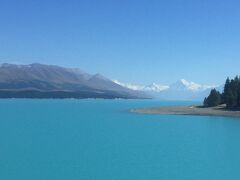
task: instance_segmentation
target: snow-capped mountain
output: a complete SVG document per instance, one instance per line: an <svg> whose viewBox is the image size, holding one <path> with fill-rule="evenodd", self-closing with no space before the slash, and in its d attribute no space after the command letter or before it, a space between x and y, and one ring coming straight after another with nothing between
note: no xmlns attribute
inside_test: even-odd
<svg viewBox="0 0 240 180"><path fill-rule="evenodd" d="M143 90L146 91L150 91L159 92L169 89L169 86L165 85L155 84L157 83L152 83L152 84L145 86L144 86Z"/></svg>
<svg viewBox="0 0 240 180"><path fill-rule="evenodd" d="M172 83L169 87L169 89L174 90L178 90L183 91L181 90L188 91L203 91L207 89L211 89L217 86L205 85L198 84L194 82L185 80L186 79L182 79L180 80L179 80L173 84Z"/></svg>
<svg viewBox="0 0 240 180"><path fill-rule="evenodd" d="M190 81L184 80L186 79L181 79L174 83L169 85L164 85L153 83L149 85L143 86L145 85L139 85L128 83L123 83L118 81L114 81L115 83L133 90L138 90L143 91L154 97L161 99L170 100L203 100L210 93L211 89L216 88L217 90L222 91L223 87L222 86L208 85L203 85Z"/></svg>
<svg viewBox="0 0 240 180"><path fill-rule="evenodd" d="M113 80L113 82L121 86L134 90L143 90L145 86L137 84L128 83L124 83L117 80Z"/></svg>
<svg viewBox="0 0 240 180"><path fill-rule="evenodd" d="M169 88L169 86L157 84L155 83L153 83L149 85L143 85L128 83L123 83L117 80L113 80L114 83L115 81L115 83L127 88L134 90L143 91L147 91L160 92L165 90Z"/></svg>

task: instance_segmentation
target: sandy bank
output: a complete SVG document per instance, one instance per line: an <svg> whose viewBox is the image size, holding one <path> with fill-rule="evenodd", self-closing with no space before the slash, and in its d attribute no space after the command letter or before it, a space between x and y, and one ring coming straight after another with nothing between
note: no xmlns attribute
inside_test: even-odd
<svg viewBox="0 0 240 180"><path fill-rule="evenodd" d="M224 106L213 107L209 108L205 108L197 106L172 106L168 107L165 107L149 108L131 109L130 111L135 113L150 114L172 115L189 115L208 116L216 116L235 117L240 117L240 113L239 109L238 111L227 110Z"/></svg>

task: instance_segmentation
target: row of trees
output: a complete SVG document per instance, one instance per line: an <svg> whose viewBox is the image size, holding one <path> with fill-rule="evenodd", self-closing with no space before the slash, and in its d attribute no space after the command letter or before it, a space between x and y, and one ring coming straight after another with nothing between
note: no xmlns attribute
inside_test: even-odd
<svg viewBox="0 0 240 180"><path fill-rule="evenodd" d="M218 105L222 104L226 104L227 108L239 108L240 106L240 77L238 76L234 77L236 78L229 80L231 79L227 78L224 88L224 89L223 93L221 93L215 89L211 90L210 95L206 98L204 100L204 106L209 107L217 106Z"/></svg>

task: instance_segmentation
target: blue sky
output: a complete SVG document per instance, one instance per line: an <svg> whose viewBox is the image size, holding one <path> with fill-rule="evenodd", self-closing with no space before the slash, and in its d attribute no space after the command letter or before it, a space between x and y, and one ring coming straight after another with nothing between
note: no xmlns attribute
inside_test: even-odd
<svg viewBox="0 0 240 180"><path fill-rule="evenodd" d="M70 67L78 67L90 73L100 73L112 79L117 79L121 81L146 84L154 82L168 84L182 78L205 84L222 84L227 75L231 77L240 73L240 2L229 0L124 0L64 0L41 0L36 1L30 0L0 0L0 62L19 63L30 63L37 62L49 64L55 64Z"/></svg>

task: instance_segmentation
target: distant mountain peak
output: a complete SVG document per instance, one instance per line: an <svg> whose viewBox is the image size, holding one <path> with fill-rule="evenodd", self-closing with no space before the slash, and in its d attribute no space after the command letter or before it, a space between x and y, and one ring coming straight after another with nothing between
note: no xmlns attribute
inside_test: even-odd
<svg viewBox="0 0 240 180"><path fill-rule="evenodd" d="M200 90L203 86L194 82L185 80L186 79L181 79L179 80L175 83L171 85L170 84L170 89L179 90L187 90L196 91Z"/></svg>
<svg viewBox="0 0 240 180"><path fill-rule="evenodd" d="M148 91L152 91L159 92L166 90L170 87L166 85L155 84L157 83L153 83L144 87L144 90Z"/></svg>
<svg viewBox="0 0 240 180"><path fill-rule="evenodd" d="M128 88L134 90L147 91L151 91L160 92L165 90L169 88L169 86L157 84L158 83L152 83L149 85L143 85L128 83L123 83L117 80L114 80L114 82L120 85Z"/></svg>
<svg viewBox="0 0 240 180"><path fill-rule="evenodd" d="M133 90L140 90L146 92L151 95L158 98L162 99L171 100L198 100L202 99L209 94L209 92L212 88L216 88L220 90L221 92L222 86L216 86L202 85L185 79L181 79L170 85L163 85L155 83L151 83L150 85L141 85L128 83L124 83L117 81L113 81L116 83Z"/></svg>

